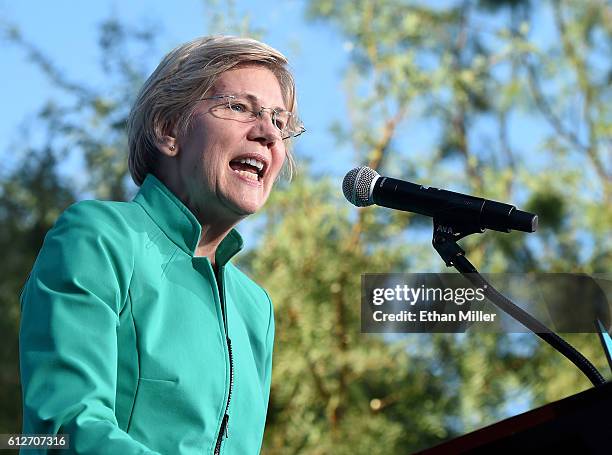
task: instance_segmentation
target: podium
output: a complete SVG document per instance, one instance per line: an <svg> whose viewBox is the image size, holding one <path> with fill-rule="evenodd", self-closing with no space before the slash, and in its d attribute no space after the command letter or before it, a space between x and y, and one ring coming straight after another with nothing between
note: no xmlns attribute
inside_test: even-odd
<svg viewBox="0 0 612 455"><path fill-rule="evenodd" d="M421 455L472 454L563 454L612 454L612 383L607 383L599 387L590 389L475 431L417 453Z"/></svg>

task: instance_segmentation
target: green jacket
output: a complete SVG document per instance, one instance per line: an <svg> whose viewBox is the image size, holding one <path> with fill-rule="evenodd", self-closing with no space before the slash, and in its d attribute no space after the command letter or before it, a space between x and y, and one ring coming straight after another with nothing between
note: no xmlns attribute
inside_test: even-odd
<svg viewBox="0 0 612 455"><path fill-rule="evenodd" d="M21 296L20 360L24 407L24 434L69 434L71 450L63 453L124 455L161 453L165 455L214 453L219 439L221 454L252 454L260 451L269 396L274 326L272 306L268 294L228 261L242 248L242 238L233 229L216 250L217 277L208 258L193 256L202 229L193 214L156 178L149 174L133 202L82 201L68 208L49 231Z"/></svg>

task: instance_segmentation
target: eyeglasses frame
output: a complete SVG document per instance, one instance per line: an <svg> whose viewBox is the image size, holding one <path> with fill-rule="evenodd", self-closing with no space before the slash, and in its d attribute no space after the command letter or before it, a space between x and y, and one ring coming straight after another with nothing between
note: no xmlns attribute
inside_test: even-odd
<svg viewBox="0 0 612 455"><path fill-rule="evenodd" d="M261 114L265 111L271 111L271 116L272 123L282 134L282 131L276 126L275 122L275 118L278 113L278 110L274 108L269 108L261 106L260 110L257 112L253 111L249 111L257 117L261 117ZM202 101L207 100L222 99L227 98L229 105L229 100L239 98L235 95L224 94L220 94L214 96L201 98ZM284 140L297 137L307 131L302 124L298 124L298 131L286 137L282 137L281 133L281 140ZM290 118L297 118L289 111L285 111L289 114Z"/></svg>

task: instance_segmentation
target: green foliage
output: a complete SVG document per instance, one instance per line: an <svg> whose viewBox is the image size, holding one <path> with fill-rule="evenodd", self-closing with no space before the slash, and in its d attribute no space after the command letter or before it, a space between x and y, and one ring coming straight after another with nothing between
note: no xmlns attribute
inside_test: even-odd
<svg viewBox="0 0 612 455"><path fill-rule="evenodd" d="M14 27L7 30L10 40L27 52L32 63L40 69L61 93L61 104L51 99L44 104L38 115L38 127L50 132L49 136L54 141L48 144L53 150L55 155L64 159L70 158L84 161L87 175L84 185L74 191L92 193L102 199L125 200L135 191L128 175L126 155L127 145L125 130L128 113L148 70L145 57L154 49L154 35L150 30L150 26L144 26L140 30L121 23L117 18L110 17L100 24L99 44L101 52L100 71L109 80L108 85L96 88L87 82L71 80L35 44L30 42Z"/></svg>
<svg viewBox="0 0 612 455"><path fill-rule="evenodd" d="M285 453L289 451L303 453L404 453L423 448L472 428L484 419L502 415L498 410L511 389L507 381L508 376L515 377L509 367L521 373L528 360L528 356L506 353L504 363L494 354L498 340L494 337L410 335L390 344L390 337L360 334L360 273L406 269L405 250L388 248L385 235L364 245L355 241L357 234L349 212L328 180L315 181L302 175L285 190L277 189L266 213L267 222L260 248L246 266L272 296L275 307L277 329L272 391L264 453ZM388 224L378 224L373 216L363 223L370 230L389 232ZM470 353L467 362L463 360L466 352Z"/></svg>
<svg viewBox="0 0 612 455"><path fill-rule="evenodd" d="M538 214L539 222L543 229L550 229L558 231L563 227L563 221L566 215L564 199L560 195L549 192L540 194L536 192L532 194L526 206L526 210Z"/></svg>
<svg viewBox="0 0 612 455"><path fill-rule="evenodd" d="M610 86L604 82L610 70L605 52L610 50L610 27L604 19L611 11L603 2L553 2L539 6L538 12L553 25L555 36L530 38L532 5L528 2L480 2L481 9L472 2L456 2L440 9L411 2L383 1L318 1L310 2L309 17L335 25L352 45L352 66L346 71L350 123L341 129L339 139L351 141L358 158L386 171L401 158L404 168L423 170L414 177L436 186L449 185L473 193L541 211L541 232L527 244L514 237L511 248L525 252L515 258L536 257L543 247L550 253L538 258L540 270L590 270L593 265L592 255L584 253L583 245L590 244L599 257L610 258L609 235L612 214L611 199L609 148L611 123L609 113ZM511 244L502 237L484 236L477 240L467 239L476 265L487 269L494 259L496 271L537 267L533 261L505 262L494 254L497 247ZM400 150L397 144L422 127L428 128L436 141L433 150L426 154ZM517 147L511 134L519 131L513 119L521 116L541 130L541 141ZM403 218L406 228L415 218ZM495 22L489 20L489 12L497 15ZM596 270L605 270L598 259Z"/></svg>
<svg viewBox="0 0 612 455"><path fill-rule="evenodd" d="M216 0L205 0L204 3L207 11L207 28L209 34L229 34L239 36L244 36L256 39L261 40L266 29L254 25L251 17L247 14L241 14L237 9L235 0L226 0L222 1Z"/></svg>
<svg viewBox="0 0 612 455"><path fill-rule="evenodd" d="M21 394L19 385L18 364L19 294L43 242L44 236L64 209L79 198L84 190L103 198L124 199L134 190L127 180L125 121L131 102L143 80L144 69L133 63L128 50L128 43L148 44L152 36L129 29L112 18L102 23L100 45L103 52L101 68L113 83L112 87L94 88L85 83L75 82L65 75L36 46L25 39L16 27L5 26L5 34L12 42L25 50L31 60L64 95L61 104L51 99L44 103L35 119L35 126L42 143L22 143L10 151L10 166L4 165L0 177L0 225L0 246L3 252L3 273L0 282L0 308L4 316L0 321L0 331L4 336L0 351L0 404L0 426L4 433L19 433L21 428ZM78 171L68 177L62 170L62 162L76 158L85 163L85 179L79 179ZM33 125L26 125L20 133L23 138L28 138Z"/></svg>
<svg viewBox="0 0 612 455"><path fill-rule="evenodd" d="M452 185L461 190L511 202L540 214L541 230L529 239L523 234L489 234L463 241L469 257L481 270L495 272L544 271L606 271L612 265L609 239L612 222L609 150L610 137L609 84L602 83L609 74L609 25L610 7L602 2L552 2L537 6L529 2L455 2L445 7L429 7L413 1L310 1L309 17L335 25L352 45L351 64L346 73L350 124L337 128L339 141L350 141L357 153L357 159L396 177L417 177L426 183ZM519 398L533 405L568 395L589 386L585 379L549 348L525 336L495 336L472 333L457 344L456 356L447 356L451 337L433 337L433 349L425 359L429 369L439 358L447 362L442 373L445 385L454 384L464 392L448 409L444 406L449 392L433 404L448 418L440 420L440 439L496 420L509 411L499 404ZM359 216L361 242L367 244L371 227L379 235L379 225L392 220L399 229L416 234L424 229L418 218L373 211ZM402 152L397 144L418 128L424 115L435 142L431 153ZM518 115L528 119L542 132L540 142L532 141L525 150L519 150L511 135L518 130L513 121ZM440 267L426 253L431 247L424 242L422 246L401 244L416 260L407 265L409 270L434 270ZM605 362L595 336L570 337L601 368ZM530 33L534 7L552 23L554 36L546 40ZM409 364L419 358L413 350L406 350ZM522 356L513 343L517 338L526 349ZM396 169L418 169L413 175L402 175ZM358 351L366 342L362 340L351 347ZM368 225L364 220L370 216L379 222ZM384 453L401 452L398 444ZM360 440L368 440L368 434L357 432ZM434 436L423 429L422 440ZM375 238L383 245L384 234ZM489 13L499 15L491 22ZM417 399L408 406L420 406ZM394 421L388 416L391 432Z"/></svg>
<svg viewBox="0 0 612 455"><path fill-rule="evenodd" d="M0 416L0 427L6 432L19 433L21 426L21 395L19 383L18 360L19 294L45 236L63 209L74 202L74 196L70 189L57 174L57 161L50 149L36 150L29 149L24 151L23 157L14 170L2 174L0 184L0 248L3 252L3 272L0 281L0 310L4 316L0 320L0 331L3 335L3 342L0 346L0 364L2 365L0 377L0 400L2 412Z"/></svg>

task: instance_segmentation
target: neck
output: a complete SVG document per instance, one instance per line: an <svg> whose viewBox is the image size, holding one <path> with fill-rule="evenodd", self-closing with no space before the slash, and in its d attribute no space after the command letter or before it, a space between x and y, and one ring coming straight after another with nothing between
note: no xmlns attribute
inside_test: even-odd
<svg viewBox="0 0 612 455"><path fill-rule="evenodd" d="M229 217L218 214L212 209L203 210L197 203L197 201L191 199L181 179L159 173L158 177L166 186L194 215L198 221L201 227L201 234L195 252L195 256L200 257L207 257L215 267L215 255L219 245L227 235L238 223L241 219L237 217Z"/></svg>
<svg viewBox="0 0 612 455"><path fill-rule="evenodd" d="M212 265L216 267L215 255L218 247L221 242L227 235L229 233L236 223L229 226L222 226L203 223L198 217L202 228L201 235L195 252L195 256L200 257L207 257L210 261Z"/></svg>

